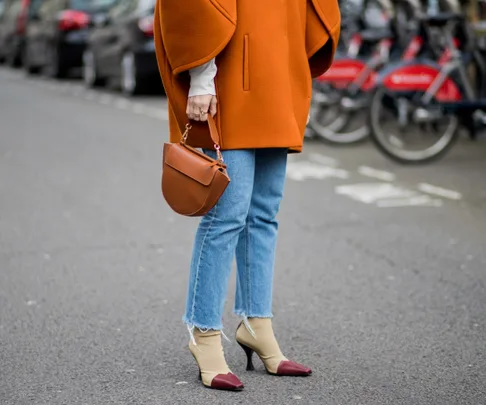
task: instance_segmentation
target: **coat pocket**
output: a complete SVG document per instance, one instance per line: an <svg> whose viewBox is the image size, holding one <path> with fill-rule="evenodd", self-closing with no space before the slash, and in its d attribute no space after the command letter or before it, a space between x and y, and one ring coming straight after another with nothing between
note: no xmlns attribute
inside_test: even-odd
<svg viewBox="0 0 486 405"><path fill-rule="evenodd" d="M247 33L244 37L243 50L243 89L244 91L248 91L250 90L250 86L249 59L249 36Z"/></svg>

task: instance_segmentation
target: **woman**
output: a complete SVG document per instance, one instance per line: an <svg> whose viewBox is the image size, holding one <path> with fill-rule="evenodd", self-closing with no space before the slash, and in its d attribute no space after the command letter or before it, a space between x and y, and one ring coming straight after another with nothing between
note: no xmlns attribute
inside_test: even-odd
<svg viewBox="0 0 486 405"><path fill-rule="evenodd" d="M169 103L170 141L178 142L188 118L193 123L187 142L214 157L215 153L206 122L209 113L214 116L221 139L221 149L232 181L216 206L201 220L194 243L186 308L184 319L191 333L189 347L198 365L203 384L211 389L242 390L243 384L228 368L221 345L223 311L232 261L236 257L238 271L235 311L243 320L236 332L236 340L248 355L248 369L252 369L251 357L254 351L261 358L268 373L276 375L302 376L311 374L311 370L284 357L275 338L272 327L272 289L277 227L276 218L283 192L288 152L301 152L311 96L311 79L325 72L332 62L340 32L340 15L337 0L193 0L187 3L176 0L157 0L154 26L157 60Z"/></svg>

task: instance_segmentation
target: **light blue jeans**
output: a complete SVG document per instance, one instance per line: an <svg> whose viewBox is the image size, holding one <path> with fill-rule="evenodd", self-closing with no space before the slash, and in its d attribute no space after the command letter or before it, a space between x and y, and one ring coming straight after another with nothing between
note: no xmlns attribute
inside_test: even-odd
<svg viewBox="0 0 486 405"><path fill-rule="evenodd" d="M276 218L282 197L284 188L287 157L287 149L223 150L223 155L231 181L222 197L211 211L202 218L196 234L192 257L185 315L182 320L189 326L203 329L222 330L222 316L227 293L232 263L236 254L237 272L235 311L238 316L267 318L272 317L272 293L275 253L278 225ZM204 150L206 154L215 157L215 152Z"/></svg>

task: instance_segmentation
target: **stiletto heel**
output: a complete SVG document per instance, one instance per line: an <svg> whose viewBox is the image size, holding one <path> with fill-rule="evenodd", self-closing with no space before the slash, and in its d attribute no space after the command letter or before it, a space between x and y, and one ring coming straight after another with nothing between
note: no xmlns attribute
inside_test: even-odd
<svg viewBox="0 0 486 405"><path fill-rule="evenodd" d="M243 344L239 342L238 343L242 349L243 349L247 357L247 365L246 370L249 371L254 371L255 369L253 363L252 358L254 351L254 350Z"/></svg>
<svg viewBox="0 0 486 405"><path fill-rule="evenodd" d="M279 376L308 376L312 374L312 370L302 365L287 359L281 352L274 335L270 318L249 318L251 332L243 321L239 326L236 333L236 340L246 353L247 357L247 370L254 370L252 357L254 351L262 361L268 374Z"/></svg>
<svg viewBox="0 0 486 405"><path fill-rule="evenodd" d="M199 381L202 381L202 377L201 372L199 369L199 373L198 377Z"/></svg>

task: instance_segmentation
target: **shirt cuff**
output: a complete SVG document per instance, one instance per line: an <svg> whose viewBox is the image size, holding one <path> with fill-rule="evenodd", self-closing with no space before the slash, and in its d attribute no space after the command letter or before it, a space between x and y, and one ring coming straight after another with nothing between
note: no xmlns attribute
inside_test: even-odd
<svg viewBox="0 0 486 405"><path fill-rule="evenodd" d="M195 96L206 95L211 95L215 96L216 94L214 79L217 73L217 68L216 63L214 58L206 63L202 65L189 70L190 78L190 82L189 97Z"/></svg>

